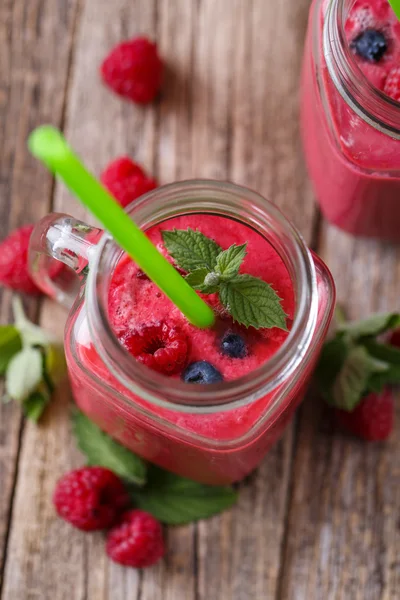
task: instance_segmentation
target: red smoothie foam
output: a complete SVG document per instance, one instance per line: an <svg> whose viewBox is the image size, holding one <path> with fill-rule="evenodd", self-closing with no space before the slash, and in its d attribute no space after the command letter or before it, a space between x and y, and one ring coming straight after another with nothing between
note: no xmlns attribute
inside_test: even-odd
<svg viewBox="0 0 400 600"><path fill-rule="evenodd" d="M311 9L311 15L305 51L302 86L302 134L308 167L323 214L336 225L354 234L381 237L398 240L400 228L400 142L376 129L355 113L338 92L325 63L322 47L322 33L326 3L315 0ZM372 84L383 91L388 74L394 68L400 66L400 25L387 0L372 0L368 2L356 0L350 10L345 25L345 34L350 47L355 71L360 69ZM354 42L361 33L373 29L383 34L388 47L377 62L368 61L355 51ZM312 36L319 38L313 50L318 52L318 58L312 55ZM319 70L316 78L316 61Z"/></svg>

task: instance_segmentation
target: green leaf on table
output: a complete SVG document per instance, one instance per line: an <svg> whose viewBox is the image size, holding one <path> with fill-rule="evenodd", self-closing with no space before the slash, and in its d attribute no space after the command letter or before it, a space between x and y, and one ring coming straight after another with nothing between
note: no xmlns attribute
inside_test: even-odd
<svg viewBox="0 0 400 600"><path fill-rule="evenodd" d="M343 366L350 350L348 343L341 337L337 337L326 342L323 348L315 371L315 375L319 390L324 399L330 404L334 405L334 400L332 394L332 389L336 378Z"/></svg>
<svg viewBox="0 0 400 600"><path fill-rule="evenodd" d="M44 347L51 343L56 341L56 338L50 333L44 330L44 329L28 320L24 311L22 302L19 296L13 296L12 305L14 314L15 326L19 332L24 346L32 346L39 345Z"/></svg>
<svg viewBox="0 0 400 600"><path fill-rule="evenodd" d="M368 350L369 355L386 362L392 365L400 365L400 349L393 346L389 344L381 343L373 339L363 342L363 346Z"/></svg>
<svg viewBox="0 0 400 600"><path fill-rule="evenodd" d="M80 450L85 454L89 465L95 465L104 467L109 469L125 480L140 486L146 484L146 476L147 466L144 461L129 450L117 442L102 430L85 415L81 411L75 410L72 417L73 428Z"/></svg>
<svg viewBox="0 0 400 600"><path fill-rule="evenodd" d="M400 385L400 365L394 365L396 366L391 365L387 370L381 373L373 373L370 377L367 384L367 392L378 392L382 391L385 386L392 385Z"/></svg>
<svg viewBox="0 0 400 600"><path fill-rule="evenodd" d="M173 525L179 525L188 523L215 515L232 506L237 501L237 493L230 487L207 486L179 476L151 465L148 474L148 484L142 489L130 488L130 494L135 506L152 514L163 523Z"/></svg>
<svg viewBox="0 0 400 600"><path fill-rule="evenodd" d="M338 332L347 334L351 339L358 339L364 337L379 335L397 327L400 326L400 313L384 313L374 315L366 319L357 321L352 321L341 323L338 327Z"/></svg>
<svg viewBox="0 0 400 600"><path fill-rule="evenodd" d="M235 277L227 282L222 282L220 286L220 299L225 308L232 316L233 320L247 327L252 326L256 328L268 328L277 327L286 331L286 315L281 305L280 299L271 286L264 281L260 279L247 274L243 274Z"/></svg>
<svg viewBox="0 0 400 600"><path fill-rule="evenodd" d="M43 373L43 367L42 354L39 349L30 347L25 347L13 357L9 363L7 368L5 380L5 387L7 395L14 400L22 402L28 398L32 392L36 390L42 379Z"/></svg>
<svg viewBox="0 0 400 600"><path fill-rule="evenodd" d="M19 333L15 326L11 325L0 326L0 375L3 376L12 357L21 350L22 346L21 338Z"/></svg>
<svg viewBox="0 0 400 600"><path fill-rule="evenodd" d="M215 267L218 255L221 253L222 249L215 241L203 235L201 232L189 228L186 230L166 230L162 231L162 235L164 244L169 253L173 258L178 267L188 272L203 268L212 271Z"/></svg>
<svg viewBox="0 0 400 600"><path fill-rule="evenodd" d="M24 414L27 418L37 423L42 415L46 407L50 401L50 393L43 391L36 391L31 393L27 399L23 402L22 406Z"/></svg>
<svg viewBox="0 0 400 600"><path fill-rule="evenodd" d="M370 356L365 348L361 346L355 346L350 349L346 358L334 382L332 389L332 395L335 406L344 410L352 411L360 401L367 388L370 375L374 373L382 373L388 370L388 364Z"/></svg>
<svg viewBox="0 0 400 600"><path fill-rule="evenodd" d="M221 276L222 280L228 280L237 275L240 267L246 255L246 249L247 243L238 246L234 244L226 250L221 252L218 256L216 265L215 272Z"/></svg>

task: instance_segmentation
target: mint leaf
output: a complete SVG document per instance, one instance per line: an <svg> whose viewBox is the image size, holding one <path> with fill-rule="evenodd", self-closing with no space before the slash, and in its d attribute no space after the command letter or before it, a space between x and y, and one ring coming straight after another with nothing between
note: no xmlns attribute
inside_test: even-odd
<svg viewBox="0 0 400 600"><path fill-rule="evenodd" d="M217 258L217 263L215 268L215 272L221 275L223 280L228 280L237 275L240 267L246 255L246 249L247 243L239 246L234 244L227 249L219 254Z"/></svg>
<svg viewBox="0 0 400 600"><path fill-rule="evenodd" d="M380 392L386 385L396 385L400 383L400 351L399 349L388 344L379 343L372 339L370 339L363 344L370 356L375 358L388 364L388 369L381 373L373 373L368 380L367 390L373 392Z"/></svg>
<svg viewBox="0 0 400 600"><path fill-rule="evenodd" d="M186 230L166 230L162 231L162 235L164 244L169 253L180 268L186 271L192 271L196 269L204 268L211 272L214 269L218 256L222 250L220 246L213 240L205 236L200 232L189 228Z"/></svg>
<svg viewBox="0 0 400 600"><path fill-rule="evenodd" d="M72 417L73 428L80 450L86 455L89 465L96 465L108 468L125 480L140 486L146 484L146 472L147 468L145 462L140 458L106 434L85 415L81 411L75 410Z"/></svg>
<svg viewBox="0 0 400 600"><path fill-rule="evenodd" d="M5 383L7 395L17 401L22 402L28 398L31 393L35 391L42 379L42 355L39 349L30 347L25 347L13 357L7 367Z"/></svg>
<svg viewBox="0 0 400 600"><path fill-rule="evenodd" d="M368 381L371 374L376 373L385 372L389 368L387 364L370 356L365 348L361 346L356 346L351 348L343 365L337 376L332 389L333 399L336 407L349 411L352 411L359 402L364 394L368 386Z"/></svg>
<svg viewBox="0 0 400 600"><path fill-rule="evenodd" d="M345 323L341 323L338 328L338 332L345 333L353 339L370 336L376 336L394 328L400 326L400 313L385 313L383 314L377 314L363 320L357 321L353 321Z"/></svg>
<svg viewBox="0 0 400 600"><path fill-rule="evenodd" d="M326 342L323 348L315 371L315 375L319 390L324 399L331 405L335 404L332 394L332 390L336 377L341 370L345 362L350 350L349 344L340 336Z"/></svg>
<svg viewBox="0 0 400 600"><path fill-rule="evenodd" d="M372 374L368 381L367 386L367 392L378 392L382 391L385 386L392 385L396 385L400 384L400 366L390 366L388 369L381 373Z"/></svg>
<svg viewBox="0 0 400 600"><path fill-rule="evenodd" d="M204 283L205 278L209 273L208 268L200 268L193 271L186 276L185 279L190 286L197 290L202 291L208 287Z"/></svg>
<svg viewBox="0 0 400 600"><path fill-rule="evenodd" d="M374 340L367 340L363 344L367 350L370 356L386 362L392 365L400 365L400 349L397 348L389 344L385 344L377 342Z"/></svg>
<svg viewBox="0 0 400 600"><path fill-rule="evenodd" d="M43 330L40 326L36 325L27 319L24 311L22 302L19 296L13 296L12 305L14 314L15 326L19 332L23 343L23 345L32 346L38 345L45 346L55 341L55 337L51 334Z"/></svg>
<svg viewBox="0 0 400 600"><path fill-rule="evenodd" d="M21 339L18 330L14 326L10 325L0 326L0 375L4 375L5 372L10 361L15 354L21 350L22 346Z"/></svg>
<svg viewBox="0 0 400 600"><path fill-rule="evenodd" d="M23 402L22 406L24 414L27 418L37 423L42 415L47 405L50 401L50 394L39 391L35 391Z"/></svg>
<svg viewBox="0 0 400 600"><path fill-rule="evenodd" d="M252 326L256 328L269 328L276 327L286 330L286 316L281 304L278 296L271 286L262 280L247 274L238 275L229 281L221 283L220 288L220 299L222 303L231 315L233 320L248 327Z"/></svg>
<svg viewBox="0 0 400 600"><path fill-rule="evenodd" d="M173 525L179 525L210 517L232 506L237 501L237 493L230 487L207 486L179 476L151 465L149 469L149 477L148 484L142 489L130 489L130 495L135 505L141 509L149 512L163 523Z"/></svg>

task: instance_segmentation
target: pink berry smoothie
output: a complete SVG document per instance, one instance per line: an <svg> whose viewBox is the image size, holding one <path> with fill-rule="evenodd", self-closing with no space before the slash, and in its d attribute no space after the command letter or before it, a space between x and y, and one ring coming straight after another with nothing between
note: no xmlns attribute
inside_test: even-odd
<svg viewBox="0 0 400 600"><path fill-rule="evenodd" d="M101 359L91 341L85 316L82 310L74 326L77 343L77 358L69 357L69 369L75 399L79 407L105 430L135 452L163 467L204 483L221 484L239 480L255 468L270 447L281 434L301 399L312 369L311 363L298 378L283 401L281 408L263 432L255 434L253 439L249 434L264 419L274 395L270 394L243 407L203 414L177 411L155 406L128 391L112 374ZM128 257L123 256L115 268L109 291L108 318L116 336L121 339L131 330L156 323L165 323L170 328L178 328L187 339L189 348L186 365L204 359L220 372L224 381L231 381L249 373L270 359L285 341L289 333L278 328L257 330L234 325L231 318L222 310L216 295L203 296L218 312L217 324L213 329L201 330L190 325L180 311L138 269ZM272 286L280 297L287 316L287 327L291 327L295 309L295 302L292 282L283 260L264 237L240 223L227 218L209 215L192 215L172 219L150 229L147 234L163 253L167 254L162 242L161 230L194 228L213 239L224 249L232 245L247 242L247 254L240 271L262 278ZM233 331L240 335L246 345L246 356L232 359L221 351L221 339L225 333ZM109 400L104 390L107 386L113 396L120 395L121 402ZM167 379L173 383L173 379L182 378L183 367ZM129 407L123 399L128 397L131 402ZM204 385L197 385L200 394Z"/></svg>
<svg viewBox="0 0 400 600"><path fill-rule="evenodd" d="M355 109L342 97L332 78L332 72L328 69L323 49L323 29L328 3L320 0L314 0L311 10L303 64L301 115L302 135L307 164L318 201L326 218L339 227L353 234L400 240L400 141L386 132L380 131L365 120L362 116L368 110L373 113L378 110L378 102L390 104L385 97L389 96L393 99L391 108L397 115L400 131L400 39L400 25L387 0L333 0L332 6L338 10L345 5L348 9L344 24L344 39L338 52L345 56L350 66L351 73L346 84L350 93L357 87L359 109Z"/></svg>

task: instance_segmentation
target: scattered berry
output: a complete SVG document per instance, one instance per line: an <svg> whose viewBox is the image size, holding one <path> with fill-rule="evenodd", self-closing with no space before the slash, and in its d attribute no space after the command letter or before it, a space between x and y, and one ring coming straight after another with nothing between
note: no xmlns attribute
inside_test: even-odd
<svg viewBox="0 0 400 600"><path fill-rule="evenodd" d="M400 348L400 328L394 330L391 335L389 339L389 344L397 348Z"/></svg>
<svg viewBox="0 0 400 600"><path fill-rule="evenodd" d="M114 48L101 65L101 72L104 82L116 93L137 103L143 104L151 102L156 96L161 88L163 72L163 64L158 54L156 45L145 38L137 38L132 40L121 43Z"/></svg>
<svg viewBox="0 0 400 600"><path fill-rule="evenodd" d="M188 365L182 376L183 380L187 383L204 384L208 384L217 383L223 381L222 374L212 365L206 361L198 361Z"/></svg>
<svg viewBox="0 0 400 600"><path fill-rule="evenodd" d="M54 505L60 517L79 529L86 531L105 529L114 525L121 510L127 507L128 495L121 480L111 471L102 467L92 466L72 471L60 479L57 483L53 498Z"/></svg>
<svg viewBox="0 0 400 600"><path fill-rule="evenodd" d="M112 529L107 536L106 551L108 556L114 561L125 566L129 566L137 568L148 567L154 565L165 554L165 549L161 524L151 515L141 510L135 510L129 511L123 515L121 523Z"/></svg>
<svg viewBox="0 0 400 600"><path fill-rule="evenodd" d="M152 369L168 375L179 372L184 366L186 362L188 353L188 340L186 335L177 327L170 327L166 322L159 322L149 325L144 325L138 329L129 331L121 336L121 342L124 346L138 361Z"/></svg>
<svg viewBox="0 0 400 600"><path fill-rule="evenodd" d="M379 394L371 393L361 400L361 401L352 412L336 409L335 411L338 422L343 428L356 436L369 441L374 441L385 440L390 434L392 430L394 421L394 404L391 389L387 388Z"/></svg>
<svg viewBox="0 0 400 600"><path fill-rule="evenodd" d="M389 73L384 84L383 90L385 94L386 94L390 97L400 103L400 67L394 67Z"/></svg>
<svg viewBox="0 0 400 600"><path fill-rule="evenodd" d="M156 180L147 176L141 167L135 163L128 157L121 157L111 162L101 174L101 180L103 184L118 201L122 207L125 207L133 201L148 192L156 188L158 184Z"/></svg>
<svg viewBox="0 0 400 600"><path fill-rule="evenodd" d="M15 290L31 294L40 294L39 289L29 275L28 270L28 251L30 238L34 227L33 225L26 225L10 233L0 244L0 283Z"/></svg>
<svg viewBox="0 0 400 600"><path fill-rule="evenodd" d="M383 33L374 29L366 29L355 38L351 44L351 46L359 56L371 62L378 62L386 52L387 48L387 43Z"/></svg>
<svg viewBox="0 0 400 600"><path fill-rule="evenodd" d="M244 340L241 336L237 334L232 332L227 332L223 337L221 341L221 349L222 353L232 358L244 358L247 354L247 348L246 344Z"/></svg>

